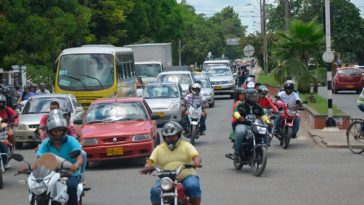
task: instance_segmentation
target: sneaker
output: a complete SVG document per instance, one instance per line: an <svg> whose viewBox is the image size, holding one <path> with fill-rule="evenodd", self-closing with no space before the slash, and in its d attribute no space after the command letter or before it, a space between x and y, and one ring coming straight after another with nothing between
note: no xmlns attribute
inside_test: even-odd
<svg viewBox="0 0 364 205"><path fill-rule="evenodd" d="M295 134L291 137L293 138L297 138L297 134Z"/></svg>
<svg viewBox="0 0 364 205"><path fill-rule="evenodd" d="M6 170L11 168L11 165L9 164L7 164L4 166Z"/></svg>

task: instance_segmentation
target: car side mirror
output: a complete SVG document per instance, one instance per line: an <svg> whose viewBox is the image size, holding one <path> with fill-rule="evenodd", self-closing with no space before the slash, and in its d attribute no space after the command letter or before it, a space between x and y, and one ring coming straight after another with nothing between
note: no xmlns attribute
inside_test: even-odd
<svg viewBox="0 0 364 205"><path fill-rule="evenodd" d="M151 119L153 120L157 120L160 119L160 116L156 115L151 115Z"/></svg>

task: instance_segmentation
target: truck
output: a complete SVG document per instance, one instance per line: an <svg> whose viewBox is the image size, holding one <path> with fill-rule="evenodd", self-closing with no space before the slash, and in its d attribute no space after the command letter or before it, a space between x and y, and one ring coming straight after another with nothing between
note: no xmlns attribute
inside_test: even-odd
<svg viewBox="0 0 364 205"><path fill-rule="evenodd" d="M142 78L145 83L154 82L158 74L164 70L163 68L172 66L172 52L171 43L149 43L147 44L139 44L125 45L124 47L130 48L134 51L135 68L136 76Z"/></svg>

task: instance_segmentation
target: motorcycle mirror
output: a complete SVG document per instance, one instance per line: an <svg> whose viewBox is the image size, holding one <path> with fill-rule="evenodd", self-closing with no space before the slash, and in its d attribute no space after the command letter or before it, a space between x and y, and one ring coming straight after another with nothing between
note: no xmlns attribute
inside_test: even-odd
<svg viewBox="0 0 364 205"><path fill-rule="evenodd" d="M14 153L12 155L12 159L16 160L17 161L23 161L24 159L23 155Z"/></svg>
<svg viewBox="0 0 364 205"><path fill-rule="evenodd" d="M77 150L72 152L68 155L72 158L75 158L79 156L81 154L81 150Z"/></svg>

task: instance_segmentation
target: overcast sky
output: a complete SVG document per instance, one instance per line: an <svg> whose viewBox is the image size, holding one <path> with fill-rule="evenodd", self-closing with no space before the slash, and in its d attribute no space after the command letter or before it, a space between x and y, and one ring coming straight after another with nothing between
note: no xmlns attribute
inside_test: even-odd
<svg viewBox="0 0 364 205"><path fill-rule="evenodd" d="M228 6L233 6L235 11L239 14L242 24L249 27L247 29L248 33L253 33L260 30L259 9L259 0L186 0L188 4L189 4L195 7L196 13L205 13L207 17L211 16L215 13ZM364 0L351 0L351 2L355 4L361 11L361 16L364 17ZM271 3L275 2L275 0L266 0L267 3ZM177 1L180 2L180 0Z"/></svg>

